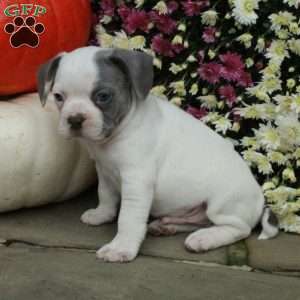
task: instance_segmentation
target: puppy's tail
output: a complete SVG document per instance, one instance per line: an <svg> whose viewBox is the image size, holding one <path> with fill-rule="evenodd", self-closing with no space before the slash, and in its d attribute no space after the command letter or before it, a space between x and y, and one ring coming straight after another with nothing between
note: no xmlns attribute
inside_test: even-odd
<svg viewBox="0 0 300 300"><path fill-rule="evenodd" d="M279 224L278 220L276 216L268 206L265 206L263 212L261 219L262 230L258 238L259 239L269 239L274 237L278 234L279 230Z"/></svg>

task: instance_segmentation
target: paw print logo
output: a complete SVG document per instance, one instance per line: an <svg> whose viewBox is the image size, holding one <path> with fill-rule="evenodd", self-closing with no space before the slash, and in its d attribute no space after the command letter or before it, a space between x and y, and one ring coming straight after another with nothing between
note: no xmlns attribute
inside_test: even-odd
<svg viewBox="0 0 300 300"><path fill-rule="evenodd" d="M13 48L17 48L25 45L34 48L38 47L40 40L39 35L43 33L45 29L44 25L41 23L37 23L35 18L32 16L28 16L25 20L22 16L18 16L14 18L13 22L5 25L4 30L8 34L10 34L10 43Z"/></svg>

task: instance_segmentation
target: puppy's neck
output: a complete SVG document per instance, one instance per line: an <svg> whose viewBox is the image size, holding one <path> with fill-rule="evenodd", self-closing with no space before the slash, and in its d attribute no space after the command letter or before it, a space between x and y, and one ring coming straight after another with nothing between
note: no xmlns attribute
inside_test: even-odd
<svg viewBox="0 0 300 300"><path fill-rule="evenodd" d="M116 128L110 136L100 141L95 142L100 148L108 144L112 145L121 141L130 139L130 137L134 135L139 131L144 130L143 128L147 127L149 130L152 125L153 128L153 123L157 121L158 116L159 116L157 104L154 98L150 95L142 101L138 101L134 100L128 113L121 122Z"/></svg>

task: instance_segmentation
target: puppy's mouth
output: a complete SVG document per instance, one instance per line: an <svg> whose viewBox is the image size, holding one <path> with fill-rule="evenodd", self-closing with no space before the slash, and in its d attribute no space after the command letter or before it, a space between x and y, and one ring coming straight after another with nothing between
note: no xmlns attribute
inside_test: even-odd
<svg viewBox="0 0 300 300"><path fill-rule="evenodd" d="M75 129L69 128L66 134L69 138L79 138L88 140L94 142L101 142L105 140L107 138L103 133L101 129L100 134L98 130L92 130L89 128L85 128L83 127L79 129Z"/></svg>
<svg viewBox="0 0 300 300"><path fill-rule="evenodd" d="M70 132L70 136L73 137L82 137L82 131L80 128L79 130L75 129L77 130L71 129L68 131Z"/></svg>
<svg viewBox="0 0 300 300"><path fill-rule="evenodd" d="M92 142L100 142L107 139L106 132L107 131L103 130L102 124L96 124L92 120L88 119L85 119L84 122L80 122L75 119L73 120L69 120L69 122L67 118L63 118L65 119L61 119L59 127L58 126L59 133L67 139L78 138L91 141Z"/></svg>

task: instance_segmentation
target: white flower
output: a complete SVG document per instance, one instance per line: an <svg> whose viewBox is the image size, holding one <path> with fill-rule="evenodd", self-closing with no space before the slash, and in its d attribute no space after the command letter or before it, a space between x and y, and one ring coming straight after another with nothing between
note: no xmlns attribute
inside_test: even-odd
<svg viewBox="0 0 300 300"><path fill-rule="evenodd" d="M295 8L299 8L300 6L300 0L284 0L283 2L288 4L290 7L294 6Z"/></svg>
<svg viewBox="0 0 300 300"><path fill-rule="evenodd" d="M112 21L112 17L110 16L105 15L101 18L100 23L106 24L108 24Z"/></svg>
<svg viewBox="0 0 300 300"><path fill-rule="evenodd" d="M300 33L300 29L299 25L295 22L291 22L289 25L289 31L294 34L297 35L299 35Z"/></svg>
<svg viewBox="0 0 300 300"><path fill-rule="evenodd" d="M163 1L159 1L153 8L153 9L158 11L160 15L161 14L167 14L168 12L168 8L165 2Z"/></svg>
<svg viewBox="0 0 300 300"><path fill-rule="evenodd" d="M216 11L214 10L208 10L201 14L201 20L202 24L211 26L215 26L218 16Z"/></svg>
<svg viewBox="0 0 300 300"><path fill-rule="evenodd" d="M184 82L185 81L182 80L178 81L170 83L169 87L173 89L176 94L180 96L184 96L186 95L186 91Z"/></svg>
<svg viewBox="0 0 300 300"><path fill-rule="evenodd" d="M261 110L257 104L252 104L254 105L247 105L246 107L238 108L235 110L237 114L238 114L246 119L260 119L261 117Z"/></svg>
<svg viewBox="0 0 300 300"><path fill-rule="evenodd" d="M233 14L237 22L244 25L248 25L255 24L258 17L258 16L255 12L255 10L259 8L258 4L259 0L236 0L232 3L234 4Z"/></svg>
<svg viewBox="0 0 300 300"><path fill-rule="evenodd" d="M278 127L278 131L280 135L281 139L281 149L289 152L294 151L296 147L300 146L300 123L298 120L298 114L296 113L287 113L289 114L282 115L278 115L275 121L275 122Z"/></svg>
<svg viewBox="0 0 300 300"><path fill-rule="evenodd" d="M220 115L218 112L209 112L208 114L201 119L204 123L213 122L217 121L221 116Z"/></svg>
<svg viewBox="0 0 300 300"><path fill-rule="evenodd" d="M190 62L196 62L197 60L195 56L191 54L191 55L188 56L187 61Z"/></svg>
<svg viewBox="0 0 300 300"><path fill-rule="evenodd" d="M248 68L252 67L254 64L254 63L253 59L249 57L249 58L246 59L245 63L247 67Z"/></svg>
<svg viewBox="0 0 300 300"><path fill-rule="evenodd" d="M183 99L180 97L173 97L170 101L171 103L176 105L177 106L181 106Z"/></svg>
<svg viewBox="0 0 300 300"><path fill-rule="evenodd" d="M97 38L101 47L106 48L111 48L113 45L113 41L114 37L113 36L106 33L102 33L98 35L97 34Z"/></svg>
<svg viewBox="0 0 300 300"><path fill-rule="evenodd" d="M287 168L283 170L282 174L282 178L285 180L289 180L289 181L294 183L295 182L297 181L294 171L292 168Z"/></svg>
<svg viewBox="0 0 300 300"><path fill-rule="evenodd" d="M265 193L265 195L268 200L268 202L273 203L281 203L285 202L289 200L293 200L295 198L296 194L296 189L284 186L279 186L279 187L273 190L270 190Z"/></svg>
<svg viewBox="0 0 300 300"><path fill-rule="evenodd" d="M129 39L126 33L122 30L123 31L117 32L114 34L116 35L113 42L113 46L117 48L130 49L129 43Z"/></svg>
<svg viewBox="0 0 300 300"><path fill-rule="evenodd" d="M166 96L164 94L166 90L165 86L161 85L156 85L158 86L153 87L150 92L153 95L166 99Z"/></svg>
<svg viewBox="0 0 300 300"><path fill-rule="evenodd" d="M226 133L228 129L231 129L232 125L231 121L228 119L224 117L220 117L219 119L213 122L212 122L215 126L216 131L218 132L222 132L224 134Z"/></svg>
<svg viewBox="0 0 300 300"><path fill-rule="evenodd" d="M286 215L282 218L280 218L280 229L282 229L287 232L294 232L299 234L300 232L300 217L294 213L291 213Z"/></svg>
<svg viewBox="0 0 300 300"><path fill-rule="evenodd" d="M144 4L145 0L137 0L133 1L135 2L137 8L142 6Z"/></svg>
<svg viewBox="0 0 300 300"><path fill-rule="evenodd" d="M184 23L180 23L178 27L178 30L184 32L186 31L186 25Z"/></svg>
<svg viewBox="0 0 300 300"><path fill-rule="evenodd" d="M176 63L171 63L171 65L169 69L169 71L170 71L174 74L176 74L184 70L184 68L180 65L174 64Z"/></svg>
<svg viewBox="0 0 300 300"><path fill-rule="evenodd" d="M209 48L208 55L210 59L213 59L216 55L216 53L210 49Z"/></svg>
<svg viewBox="0 0 300 300"><path fill-rule="evenodd" d="M241 35L237 38L237 41L241 42L246 48L250 48L251 46L251 44L253 37L250 33L245 33Z"/></svg>
<svg viewBox="0 0 300 300"><path fill-rule="evenodd" d="M275 76L265 76L264 74L262 82L260 84L263 90L264 90L269 94L273 93L274 91L281 90L281 87L282 81L279 77Z"/></svg>
<svg viewBox="0 0 300 300"><path fill-rule="evenodd" d="M173 39L172 40L172 44L182 44L183 43L183 39L182 36L178 35L175 35Z"/></svg>
<svg viewBox="0 0 300 300"><path fill-rule="evenodd" d="M156 57L155 57L153 61L153 65L159 69L162 69L162 63L161 59L160 59Z"/></svg>
<svg viewBox="0 0 300 300"><path fill-rule="evenodd" d="M267 92L266 87L261 84L263 83L260 83L253 87L247 88L246 90L249 95L254 96L258 99L262 101L269 102L270 98Z"/></svg>
<svg viewBox="0 0 300 300"><path fill-rule="evenodd" d="M277 104L276 111L282 113L289 113L291 110L292 97L289 95L281 95L279 94L273 97Z"/></svg>
<svg viewBox="0 0 300 300"><path fill-rule="evenodd" d="M300 39L291 39L288 42L289 48L294 54L295 52L295 54L300 56Z"/></svg>
<svg viewBox="0 0 300 300"><path fill-rule="evenodd" d="M280 145L280 136L277 130L269 124L267 125L262 125L264 124L260 125L259 130L254 130L256 136L261 145L267 150L271 150L269 149L276 150Z"/></svg>
<svg viewBox="0 0 300 300"><path fill-rule="evenodd" d="M266 55L266 57L271 59L275 62L279 62L280 64L286 57L290 57L289 56L287 49L287 45L285 41L279 40L273 40L270 47L268 49Z"/></svg>
<svg viewBox="0 0 300 300"><path fill-rule="evenodd" d="M255 46L255 50L256 50L261 53L262 52L264 51L265 47L265 40L262 38L258 38L256 48Z"/></svg>
<svg viewBox="0 0 300 300"><path fill-rule="evenodd" d="M288 89L292 89L296 86L296 82L293 78L289 78L288 80L287 78L286 85Z"/></svg>
<svg viewBox="0 0 300 300"><path fill-rule="evenodd" d="M279 14L272 14L268 17L271 21L272 25L271 24L271 29L275 31L280 30L282 26L287 26L292 22L294 21L296 17L292 14L286 11L282 12L277 13Z"/></svg>
<svg viewBox="0 0 300 300"><path fill-rule="evenodd" d="M275 151L270 151L272 152L268 152L267 155L268 159L273 163L277 163L279 165L283 165L285 164L287 160L287 156L279 152Z"/></svg>
<svg viewBox="0 0 300 300"><path fill-rule="evenodd" d="M216 107L218 102L217 103L217 99L215 95L204 95L206 96L202 95L204 96L198 96L197 99L199 99L201 102L202 103L201 106L204 107L211 109Z"/></svg>
<svg viewBox="0 0 300 300"><path fill-rule="evenodd" d="M132 37L129 41L129 45L130 49L143 49L145 47L146 41L144 37L145 36L139 35Z"/></svg>
<svg viewBox="0 0 300 300"><path fill-rule="evenodd" d="M191 89L190 87L189 93L194 96L195 95L197 94L199 90L198 85L199 84L194 83L193 85L192 83Z"/></svg>
<svg viewBox="0 0 300 300"><path fill-rule="evenodd" d="M298 95L293 95L291 104L290 108L291 106L291 109L297 113L300 113L300 94L296 94Z"/></svg>
<svg viewBox="0 0 300 300"><path fill-rule="evenodd" d="M272 173L273 171L272 167L267 157L261 153L251 150L247 150L242 153L244 158L248 164L253 166L257 166L259 172L266 175Z"/></svg>
<svg viewBox="0 0 300 300"><path fill-rule="evenodd" d="M255 137L248 137L246 136L242 138L241 142L242 146L246 148L250 148L254 150L260 149L259 148L259 146Z"/></svg>

